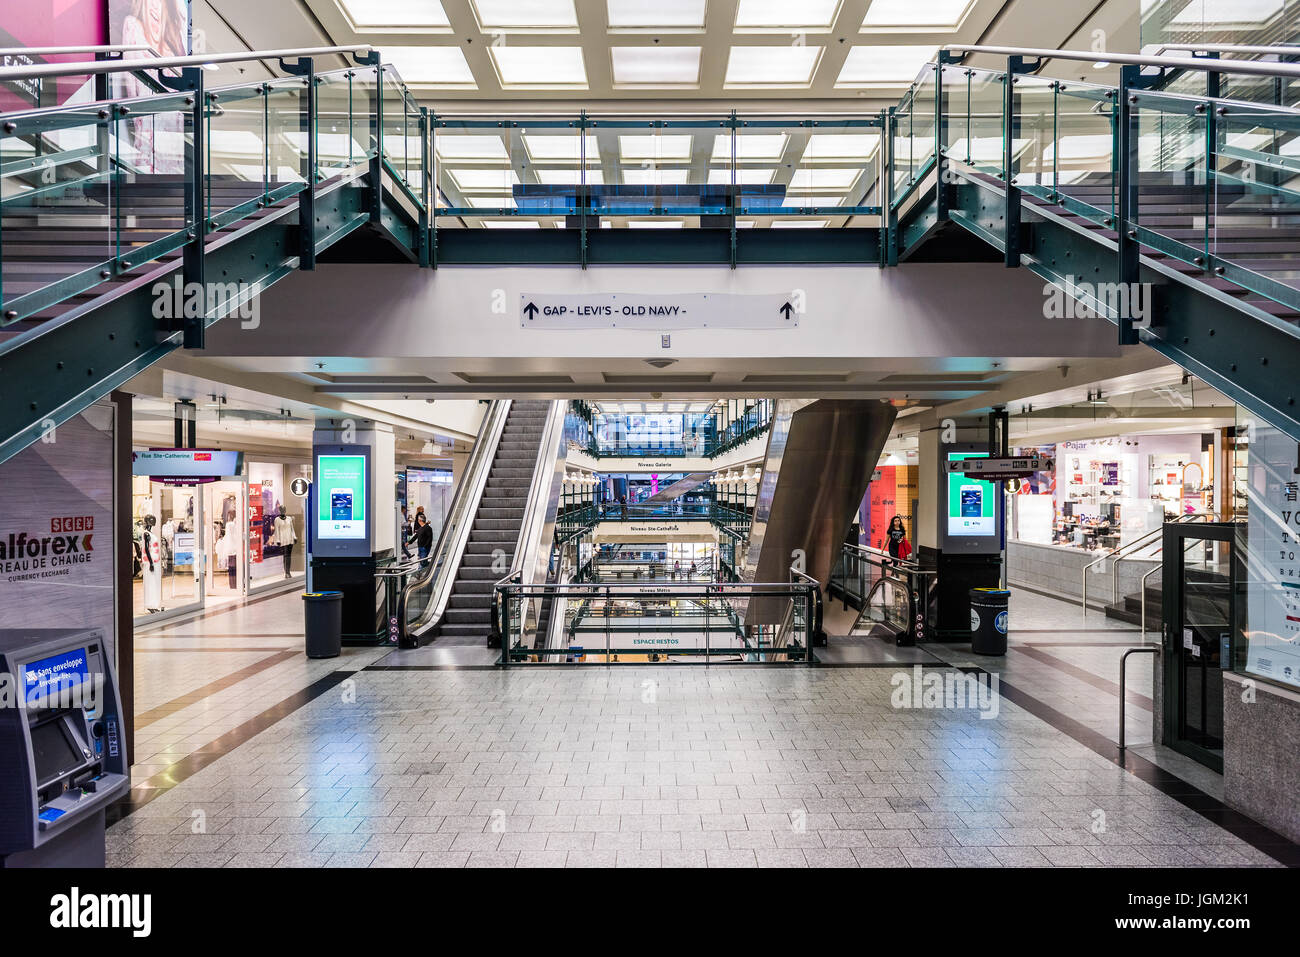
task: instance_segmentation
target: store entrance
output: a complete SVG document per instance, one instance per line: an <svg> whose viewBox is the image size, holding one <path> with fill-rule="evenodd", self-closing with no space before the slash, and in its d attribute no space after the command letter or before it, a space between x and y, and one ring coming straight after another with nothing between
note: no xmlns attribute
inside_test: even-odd
<svg viewBox="0 0 1300 957"><path fill-rule="evenodd" d="M1233 548L1235 526L1230 523L1209 524L1165 524L1163 537L1164 679L1164 735L1167 745L1222 773L1223 766L1223 667L1231 667L1234 620L1234 579Z"/></svg>
<svg viewBox="0 0 1300 957"><path fill-rule="evenodd" d="M244 598L247 587L247 530L241 516L246 515L245 486L241 479L225 479L202 485L203 511L205 517L206 547L205 603L207 607L226 605Z"/></svg>
<svg viewBox="0 0 1300 957"><path fill-rule="evenodd" d="M146 475L134 478L132 539L133 607L136 618L196 610L202 607L204 587L202 573L202 497L198 485L175 485L151 481Z"/></svg>

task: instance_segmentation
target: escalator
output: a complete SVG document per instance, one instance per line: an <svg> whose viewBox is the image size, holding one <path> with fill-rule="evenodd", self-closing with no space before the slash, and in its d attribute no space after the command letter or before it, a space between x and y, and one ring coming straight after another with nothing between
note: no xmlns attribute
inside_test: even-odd
<svg viewBox="0 0 1300 957"><path fill-rule="evenodd" d="M514 563L532 498L538 494L534 479L539 460L539 452L550 423L552 403L543 400L524 401L494 400L484 417L471 458L460 481L450 515L425 566L410 580L400 600L399 619L403 624L401 645L412 648L436 639L440 645L485 645L492 631L492 587Z"/></svg>
<svg viewBox="0 0 1300 957"><path fill-rule="evenodd" d="M792 565L799 566L824 589L828 586L842 545L857 512L897 413L893 405L875 400L812 400L778 399L774 410L752 522L742 550L738 571L743 582L789 582ZM745 610L745 625L780 624L787 613L789 603L775 598L755 597Z"/></svg>

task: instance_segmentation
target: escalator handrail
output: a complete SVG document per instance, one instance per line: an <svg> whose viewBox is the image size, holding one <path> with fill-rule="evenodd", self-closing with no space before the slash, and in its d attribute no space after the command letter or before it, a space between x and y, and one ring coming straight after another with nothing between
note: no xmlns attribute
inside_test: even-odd
<svg viewBox="0 0 1300 957"><path fill-rule="evenodd" d="M417 635L440 620L446 608L453 582L461 560L509 412L511 399L493 401L484 415L469 460L457 486L449 516L420 574L413 577L402 593L397 611L402 632L407 632L407 609L410 596L418 589L430 586L434 593L421 620L408 630Z"/></svg>

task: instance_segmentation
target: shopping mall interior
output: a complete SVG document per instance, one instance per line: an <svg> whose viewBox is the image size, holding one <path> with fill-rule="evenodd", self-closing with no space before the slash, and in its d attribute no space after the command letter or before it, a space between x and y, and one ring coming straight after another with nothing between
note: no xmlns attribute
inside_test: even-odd
<svg viewBox="0 0 1300 957"><path fill-rule="evenodd" d="M0 761L19 799L0 803L0 866L125 868L523 867L1292 868L1300 865L1300 570L1295 551L1300 460L1300 13L1292 0L658 0L151 0L38 1L0 14L0 410L0 678L25 688L23 708L0 708Z"/></svg>

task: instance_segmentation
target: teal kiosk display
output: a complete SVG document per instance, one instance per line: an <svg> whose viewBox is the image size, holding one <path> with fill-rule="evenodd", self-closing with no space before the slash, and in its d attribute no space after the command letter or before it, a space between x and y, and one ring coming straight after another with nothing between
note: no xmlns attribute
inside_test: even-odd
<svg viewBox="0 0 1300 957"><path fill-rule="evenodd" d="M106 809L129 790L129 766L116 679L101 629L0 629L0 693L7 697L0 711L0 867L104 867Z"/></svg>
<svg viewBox="0 0 1300 957"><path fill-rule="evenodd" d="M1004 546L1004 497L1000 483L966 475L949 467L949 462L989 457L989 446L973 443L953 443L943 447L939 462L940 518L940 547L937 559L938 619L935 625L936 639L951 641L971 641L971 588L998 587L1001 576L1001 553Z"/></svg>
<svg viewBox="0 0 1300 957"><path fill-rule="evenodd" d="M368 445L316 445L313 450L314 469L308 504L310 518L311 582L314 591L337 591L342 593L342 643L346 645L372 645L387 640L383 603L377 599L375 571L378 561L373 551L373 517L371 451Z"/></svg>

